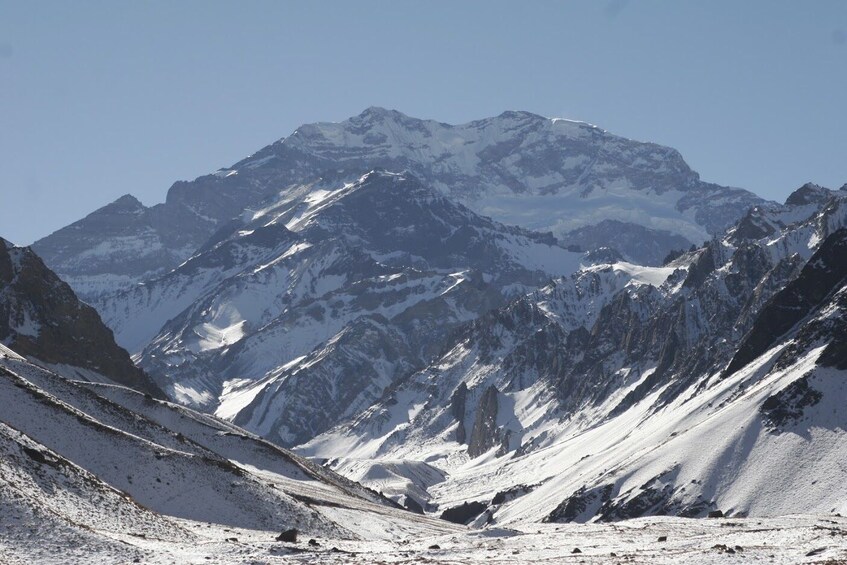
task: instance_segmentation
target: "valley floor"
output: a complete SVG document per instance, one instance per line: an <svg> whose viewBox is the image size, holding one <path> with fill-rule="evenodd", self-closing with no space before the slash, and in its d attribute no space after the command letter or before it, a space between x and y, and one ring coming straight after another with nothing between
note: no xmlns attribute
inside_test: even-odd
<svg viewBox="0 0 847 565"><path fill-rule="evenodd" d="M275 542L276 532L232 529L194 522L179 521L191 535L183 542L130 536L119 538L97 535L80 542L90 547L70 547L67 537L36 540L27 537L23 531L6 530L0 542L0 561L6 564L51 563L169 563L192 564L359 563L552 563L807 563L830 564L847 563L847 518L827 516L793 516L780 518L718 519L644 518L609 524L543 524L522 530L492 529L389 541L345 541L318 539L315 546L303 537L296 543Z"/></svg>

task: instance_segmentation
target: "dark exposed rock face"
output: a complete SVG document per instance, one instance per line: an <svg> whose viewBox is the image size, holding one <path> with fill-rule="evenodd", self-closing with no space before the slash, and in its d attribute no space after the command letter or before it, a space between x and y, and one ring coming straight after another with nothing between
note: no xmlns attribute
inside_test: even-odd
<svg viewBox="0 0 847 565"><path fill-rule="evenodd" d="M625 261L626 257L614 247L603 246L587 251L584 256L584 260L586 264L594 264L615 263L621 261Z"/></svg>
<svg viewBox="0 0 847 565"><path fill-rule="evenodd" d="M279 534L276 538L276 541L282 542L293 543L297 542L298 533L298 529L288 529Z"/></svg>
<svg viewBox="0 0 847 565"><path fill-rule="evenodd" d="M440 515L441 519L458 524L467 524L485 511L487 507L485 503L475 501L470 503L466 502L459 506L447 509Z"/></svg>
<svg viewBox="0 0 847 565"><path fill-rule="evenodd" d="M810 386L808 377L804 376L793 382L785 388L767 398L760 408L766 422L771 429L777 430L801 418L805 408L813 406L821 400L822 394Z"/></svg>
<svg viewBox="0 0 847 565"><path fill-rule="evenodd" d="M116 345L112 333L103 323L93 308L79 301L69 286L48 269L37 255L27 248L15 248L0 238L0 340L18 353L49 364L61 364L92 370L120 384L146 392L161 398L162 393L145 374L133 364L127 352Z"/></svg>
<svg viewBox="0 0 847 565"><path fill-rule="evenodd" d="M841 370L847 370L847 289L842 288L833 301L833 306L838 308L839 316L833 316L829 321L829 327L825 329L830 340L818 360L821 365L829 367L834 367Z"/></svg>
<svg viewBox="0 0 847 565"><path fill-rule="evenodd" d="M847 369L847 315L847 279L837 286L835 292L821 303L815 306L813 313L800 323L797 331L793 338L782 351L774 363L774 368L778 369L785 368L793 364L815 346L826 345L818 359L818 364L825 367L834 367L840 369Z"/></svg>
<svg viewBox="0 0 847 565"><path fill-rule="evenodd" d="M730 241L737 245L750 240L756 240L773 235L776 231L777 227L771 224L765 216L767 216L761 208L755 207L750 209L746 215L740 220L730 236Z"/></svg>
<svg viewBox="0 0 847 565"><path fill-rule="evenodd" d="M566 522L583 521L593 516L599 507L608 502L611 498L614 487L613 485L602 485L604 486L587 489L583 487L560 503L549 515L544 518L543 522Z"/></svg>
<svg viewBox="0 0 847 565"><path fill-rule="evenodd" d="M775 344L776 340L806 316L830 294L847 275L847 229L841 229L828 236L803 269L799 276L773 297L762 310L754 326L744 338L725 372L727 376L742 368Z"/></svg>
<svg viewBox="0 0 847 565"><path fill-rule="evenodd" d="M475 457L481 455L501 442L501 437L497 426L498 398L499 393L496 387L490 386L484 392L479 402L468 448L468 456Z"/></svg>
<svg viewBox="0 0 847 565"><path fill-rule="evenodd" d="M790 194L786 200L785 205L800 206L811 204L822 205L832 197L832 192L828 189L812 183L807 183L802 186Z"/></svg>
<svg viewBox="0 0 847 565"><path fill-rule="evenodd" d="M525 485L521 484L506 490L497 492L492 499L491 504L493 506L502 504L518 498L531 492L539 485Z"/></svg>
<svg viewBox="0 0 847 565"><path fill-rule="evenodd" d="M466 443L467 439L466 429L464 423L468 390L466 383L462 382L456 389L453 394L451 400L451 412L453 416L458 422L456 433L456 441L461 444Z"/></svg>
<svg viewBox="0 0 847 565"><path fill-rule="evenodd" d="M682 502L679 495L686 489L673 485L673 478L679 469L673 468L651 479L642 485L624 492L617 492L615 484L605 484L588 489L582 488L566 499L543 520L547 522L579 522L588 520L596 515L602 521L614 521L635 518L650 515L672 515L684 517L703 517L715 505L699 496L694 502Z"/></svg>
<svg viewBox="0 0 847 565"><path fill-rule="evenodd" d="M708 276L713 272L717 265L715 259L714 245L704 247L698 255L696 259L689 268L688 275L684 283L686 287L696 288L702 285Z"/></svg>
<svg viewBox="0 0 847 565"><path fill-rule="evenodd" d="M415 513L420 514L424 514L424 510L422 505L417 501L413 498L407 495L404 500L404 507L408 510Z"/></svg>

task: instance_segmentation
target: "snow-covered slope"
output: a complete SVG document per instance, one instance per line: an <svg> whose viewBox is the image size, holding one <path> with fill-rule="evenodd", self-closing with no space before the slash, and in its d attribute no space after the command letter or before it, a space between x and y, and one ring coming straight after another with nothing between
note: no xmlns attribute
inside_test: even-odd
<svg viewBox="0 0 847 565"><path fill-rule="evenodd" d="M785 205L750 212L771 228L757 237L741 237L749 216L727 234L659 269L622 264L588 267L462 327L439 360L393 385L371 408L299 448L303 453L331 460L331 464L367 482L377 476L396 497L417 496L441 510L474 501L468 520L506 524L550 520L607 520L654 514L704 515L711 510L763 516L797 512L845 511L838 486L847 478L837 462L843 455L847 414L844 410L844 303L847 256L847 193L827 191L816 204L793 198ZM444 479L422 488L398 461L421 461L444 474Z"/></svg>
<svg viewBox="0 0 847 565"><path fill-rule="evenodd" d="M302 210L312 208L337 187L379 167L396 173L407 169L422 182L481 214L510 225L554 234L566 243L588 250L617 244L628 259L655 264L671 249L686 248L724 230L761 199L746 191L702 182L674 149L622 138L586 123L544 118L527 112L510 112L459 126L412 118L395 111L371 107L359 115L339 123L310 124L228 168L171 187L165 203L147 208L129 194L33 244L35 249L85 300L92 301L165 273L193 255L220 229L226 229L231 221L283 202ZM634 246L621 233L636 234L650 245Z"/></svg>
<svg viewBox="0 0 847 565"><path fill-rule="evenodd" d="M222 458L179 449L172 445L164 445L117 430L86 414L76 412L68 405L22 379L6 373L0 385L5 405L3 420L9 425L25 433L129 495L140 504L159 513L187 519L261 529L273 529L282 524L290 524L306 530L331 531L331 524L283 493L275 493Z"/></svg>
<svg viewBox="0 0 847 565"><path fill-rule="evenodd" d="M702 183L673 149L618 137L590 124L560 119L549 119L526 112L505 112L499 116L456 126L411 118L395 111L371 107L360 115L340 123L323 123L301 126L293 135L257 153L252 159L226 170L230 173L261 158L269 164L281 158L287 148L320 161L346 167L379 166L392 170L407 169L481 213L507 223L541 231L552 231L557 235L605 220L616 220L674 233L697 243L732 223L742 210L759 200L748 192Z"/></svg>
<svg viewBox="0 0 847 565"><path fill-rule="evenodd" d="M194 543L197 538L174 521L141 506L124 494L40 443L0 422L0 508L4 514L0 525L0 557L5 563L48 562L60 556L67 564L99 559L115 562L142 558L146 553L130 546L123 540L135 535L179 543Z"/></svg>
<svg viewBox="0 0 847 565"><path fill-rule="evenodd" d="M724 562L732 555L778 563L818 562L845 557L844 520L836 515L699 521L679 519L643 519L578 527L544 524L470 531L442 520L391 507L380 496L223 421L115 385L73 383L33 365L4 347L0 364L0 478L0 560L10 564L47 563L355 563L414 561L449 563L494 559L511 563L584 559L599 563L633 562L652 563ZM757 413L740 414L731 400L711 412L698 401L696 412L702 423L690 432L704 443L688 444L681 433L673 436L671 418L650 418L653 433L667 439L655 449L643 449L630 459L631 465L643 464L646 475L689 450L704 456L703 447L718 440L721 432L737 438L736 426ZM466 468L460 477L446 476L425 463L384 462L380 465L348 465L346 469L388 489L397 477L409 476L422 491L444 487L458 500L502 479L489 462ZM793 470L791 490L772 483L779 461L754 457L749 465L766 468L758 483L734 482L738 497L748 496L743 486L778 493L785 506L803 507L795 486L812 483L816 505L838 493L839 459L823 457L817 467ZM537 517L574 481L594 474L557 473L541 486L497 495L495 522L521 522L528 516ZM534 461L516 460L509 463L523 477L542 476L553 466L567 470L591 460L596 470L626 442L604 451L601 432L592 438L574 436L570 448L591 450L593 456L574 464L574 451L538 451ZM783 421L767 438L791 447L784 457L803 455L827 436L839 431L837 418L829 430L819 429L796 417L791 422ZM299 544L275 540L279 532L293 525L299 528ZM839 412L838 397L825 394L818 404L821 412ZM743 394L760 398L785 382L754 386ZM738 394L732 376L720 386L730 399ZM737 450L718 454L722 465L745 454ZM636 436L655 446L655 437L636 427ZM760 367L739 370L739 378L749 379ZM623 471L612 468L596 477L607 480ZM624 473L624 484L639 482L638 473ZM820 484L823 468L832 477ZM844 375L819 373L825 380ZM798 357L797 362L808 366L812 360ZM794 437L808 430L814 438ZM844 512L843 502L832 509ZM686 478L696 469L682 470Z"/></svg>
<svg viewBox="0 0 847 565"><path fill-rule="evenodd" d="M305 206L286 201L244 217L223 230L196 255L171 272L110 298L99 307L121 343L138 353L138 361L173 399L214 411L286 445L300 444L373 403L394 380L426 364L439 350L451 329L556 276L576 270L583 256L560 247L553 237L499 224L456 203L409 175L378 171L337 187Z"/></svg>
<svg viewBox="0 0 847 565"><path fill-rule="evenodd" d="M295 527L303 535L337 539L375 539L411 535L430 535L457 531L449 524L403 511L371 491L220 420L115 385L73 382L34 365L5 348L0 359L0 449L3 453L0 480L0 510L3 514L0 556L8 546L26 552L25 539L46 541L41 553L49 556L50 543L70 543L67 559L74 560L73 555L123 553L120 546L133 536L177 543L196 543L198 527L241 528L264 532L270 542L282 530Z"/></svg>

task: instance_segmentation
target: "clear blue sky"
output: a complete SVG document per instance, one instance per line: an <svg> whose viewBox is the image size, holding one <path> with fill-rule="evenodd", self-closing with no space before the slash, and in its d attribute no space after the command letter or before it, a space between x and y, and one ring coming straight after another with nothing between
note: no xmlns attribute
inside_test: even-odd
<svg viewBox="0 0 847 565"><path fill-rule="evenodd" d="M172 181L192 178L230 164L311 121L340 121L373 104L397 109L409 115L459 123L516 109L592 122L619 135L675 146L705 180L747 188L769 198L780 199L808 179L837 189L847 178L847 1L709 1L461 2L103 1L0 1L0 235L24 245L129 192L149 205L162 201Z"/></svg>

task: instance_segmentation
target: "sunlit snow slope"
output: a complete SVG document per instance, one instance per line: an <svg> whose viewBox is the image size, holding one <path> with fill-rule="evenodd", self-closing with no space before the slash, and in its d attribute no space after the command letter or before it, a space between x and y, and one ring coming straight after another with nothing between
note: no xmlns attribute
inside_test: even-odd
<svg viewBox="0 0 847 565"><path fill-rule="evenodd" d="M401 499L407 495L434 512L475 502L465 515L468 522L506 524L548 521L614 520L653 514L703 516L716 509L732 515L772 516L800 512L845 512L843 493L847 383L847 310L847 193L826 191L816 203L798 202L797 194L784 206L754 210L723 237L658 269L621 264L591 266L465 325L439 360L393 385L375 405L299 448L302 453L327 459L332 467ZM429 479L423 480L414 462L425 462Z"/></svg>
<svg viewBox="0 0 847 565"><path fill-rule="evenodd" d="M15 547L43 536L45 556L64 543L76 556L114 551L130 536L153 537L166 541L187 542L196 536L189 531L202 523L268 532L268 540L284 529L297 528L301 534L339 539L388 538L403 535L435 534L451 531L449 524L413 515L371 491L220 420L114 385L72 382L28 362L5 347L0 352L0 447L4 454L0 479L0 502L3 516L2 543Z"/></svg>

